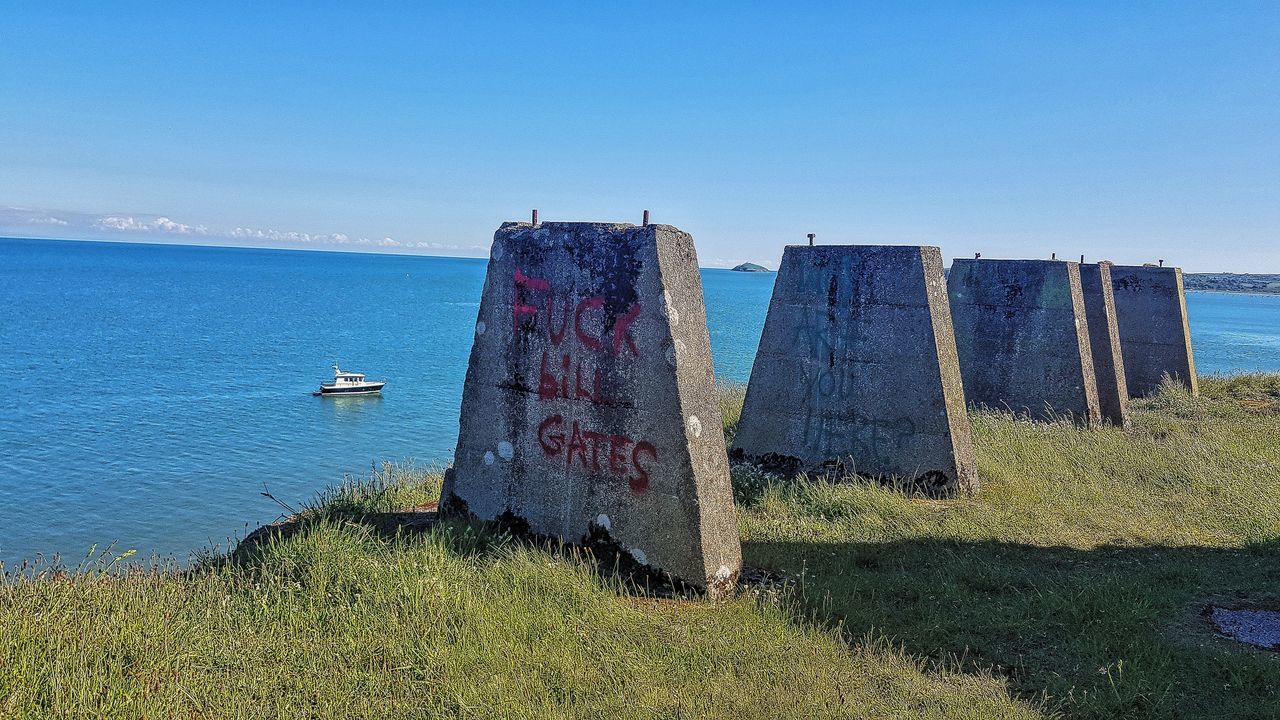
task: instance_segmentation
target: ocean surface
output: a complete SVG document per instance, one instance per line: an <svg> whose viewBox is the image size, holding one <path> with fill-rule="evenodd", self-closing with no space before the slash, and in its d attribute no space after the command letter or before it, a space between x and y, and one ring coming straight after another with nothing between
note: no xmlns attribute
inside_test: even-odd
<svg viewBox="0 0 1280 720"><path fill-rule="evenodd" d="M74 566L95 544L186 561L190 552L222 546L281 514L281 507L261 494L264 489L294 507L347 474L361 474L383 459L447 465L456 440L459 403L485 269L485 260L162 245L0 239L0 375L8 389L0 395L0 560L8 564L55 554ZM1187 296L1197 363L1201 373L1280 369L1280 296L1191 293ZM707 269L702 272L716 374L722 380L747 381L775 276ZM321 398L310 395L336 364L390 381L381 397Z"/></svg>

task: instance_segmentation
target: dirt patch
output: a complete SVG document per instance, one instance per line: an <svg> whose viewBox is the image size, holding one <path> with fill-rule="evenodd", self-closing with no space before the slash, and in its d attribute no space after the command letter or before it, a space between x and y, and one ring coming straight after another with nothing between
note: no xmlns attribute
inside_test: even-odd
<svg viewBox="0 0 1280 720"><path fill-rule="evenodd" d="M1246 399L1239 401L1239 405L1244 409L1256 412L1265 412L1276 408L1276 402L1271 400L1257 399Z"/></svg>
<svg viewBox="0 0 1280 720"><path fill-rule="evenodd" d="M624 600L635 607L662 613L672 613L687 610L704 609L709 606L695 594L681 594L669 585L647 587L645 594L624 596ZM789 579L778 573L764 569L745 566L737 579L736 588L719 599L726 599L747 595L776 600L783 591Z"/></svg>
<svg viewBox="0 0 1280 720"><path fill-rule="evenodd" d="M437 502L424 505L406 508L400 511L375 513L359 516L359 521L380 530L393 533L398 530L409 532L421 532L429 529L438 522ZM305 513L299 513L280 521L259 527L247 535L237 546L233 555L240 555L252 551L261 545L273 540L287 539L303 528L308 517Z"/></svg>

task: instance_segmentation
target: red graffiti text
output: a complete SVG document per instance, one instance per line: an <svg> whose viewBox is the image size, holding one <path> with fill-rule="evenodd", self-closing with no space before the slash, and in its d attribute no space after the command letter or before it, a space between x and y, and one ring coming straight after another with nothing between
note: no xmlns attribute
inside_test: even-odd
<svg viewBox="0 0 1280 720"><path fill-rule="evenodd" d="M577 420L573 420L566 431L564 418L560 415L553 415L544 419L537 428L538 441L545 455L550 458L559 458L563 456L568 467L572 468L576 462L583 469L596 474L606 474L626 480L633 493L642 494L649 488L649 468L657 461L658 451L652 443L617 434L604 433L582 428Z"/></svg>
<svg viewBox="0 0 1280 720"><path fill-rule="evenodd" d="M518 267L514 273L512 311L513 329L518 335L523 328L534 327L545 333L554 347L560 347L572 326L573 336L581 347L593 352L608 352L620 358L626 350L636 357L641 354L631 332L632 326L641 314L640 303L632 303L626 312L611 318L605 317L606 299L596 296L583 298L574 304L571 297L557 295L546 279L526 276ZM601 331L593 332L591 327L602 327ZM534 322L521 322L531 317Z"/></svg>

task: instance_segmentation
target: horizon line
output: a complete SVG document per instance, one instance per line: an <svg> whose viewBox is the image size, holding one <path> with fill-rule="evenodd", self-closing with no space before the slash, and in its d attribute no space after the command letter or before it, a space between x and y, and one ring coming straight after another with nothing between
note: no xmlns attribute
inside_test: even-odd
<svg viewBox="0 0 1280 720"><path fill-rule="evenodd" d="M174 242L120 239L35 237L0 235L0 240L12 240L40 242L96 243L175 247L192 247L218 249L249 250L265 250L291 252L349 254L377 256L416 257L438 259L455 259L488 260L490 256L452 255L438 255L390 250L369 250L339 249L324 247L285 247L261 245L232 245L192 242ZM699 269L732 271L732 267L703 266L699 264ZM768 273L776 273L778 270L766 268Z"/></svg>
<svg viewBox="0 0 1280 720"><path fill-rule="evenodd" d="M424 258L485 260L489 259L489 255L441 255L390 250L376 250L340 249L329 247L285 247L269 245L232 245L212 243L151 241L147 240L55 237L41 237L0 235L0 240L12 240L40 242L96 243L172 247L191 247L242 250L265 250L289 252L347 254L373 256L420 257ZM1188 271L1183 269L1184 274L1211 275L1267 276L1280 274L1279 272ZM698 265L699 269L734 271L732 266L712 266ZM778 269L761 265L766 272L776 274ZM1036 259L1032 258L989 258L990 260L1009 259ZM956 258L945 264L948 268L957 260L966 258ZM759 264L748 261L739 264ZM1064 262L1078 262L1074 260L1060 260ZM1183 268L1175 265L1165 267ZM807 247L797 243L796 247Z"/></svg>

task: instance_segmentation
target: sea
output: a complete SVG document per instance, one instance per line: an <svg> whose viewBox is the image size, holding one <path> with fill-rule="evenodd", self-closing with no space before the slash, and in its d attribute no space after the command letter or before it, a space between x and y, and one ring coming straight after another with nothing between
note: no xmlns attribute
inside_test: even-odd
<svg viewBox="0 0 1280 720"><path fill-rule="evenodd" d="M24 561L78 565L91 553L136 551L135 559L186 562L197 552L224 549L251 530L314 498L323 489L389 460L424 467L448 465L456 441L460 398L485 271L486 260L375 254L0 238L0 452L0 561L12 570ZM1280 296L1188 293L1188 310L1199 372L1280 371ZM716 375L719 380L747 382L776 275L704 268L702 278ZM329 398L311 396L335 363L389 382L381 396Z"/></svg>

